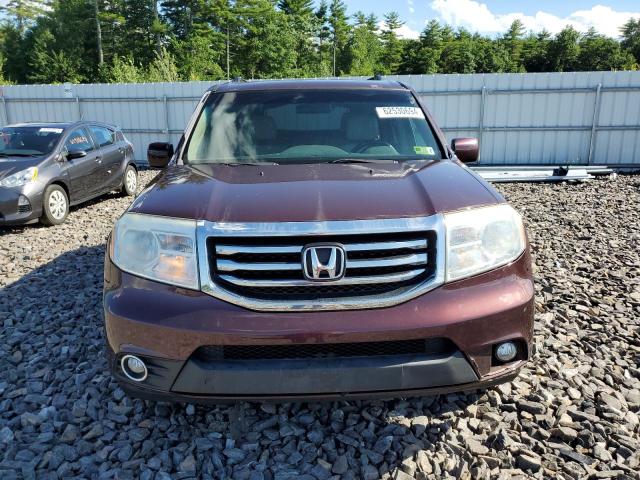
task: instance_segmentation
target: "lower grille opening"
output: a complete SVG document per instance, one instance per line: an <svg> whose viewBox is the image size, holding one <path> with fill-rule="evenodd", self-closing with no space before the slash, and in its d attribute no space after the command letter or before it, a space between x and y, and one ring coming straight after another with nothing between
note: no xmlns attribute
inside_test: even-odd
<svg viewBox="0 0 640 480"><path fill-rule="evenodd" d="M18 213L27 213L31 212L31 205L19 205L18 208Z"/></svg>
<svg viewBox="0 0 640 480"><path fill-rule="evenodd" d="M455 344L446 338L431 338L394 341L342 343L312 344L260 345L235 345L205 346L198 348L192 357L203 362L213 362L223 360L265 360L341 358L364 357L410 355L435 355L451 353L456 350Z"/></svg>

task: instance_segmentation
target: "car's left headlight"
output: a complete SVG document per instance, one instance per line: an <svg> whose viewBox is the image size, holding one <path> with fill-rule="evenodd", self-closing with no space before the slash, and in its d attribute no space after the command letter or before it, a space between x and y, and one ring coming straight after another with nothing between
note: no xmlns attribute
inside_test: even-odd
<svg viewBox="0 0 640 480"><path fill-rule="evenodd" d="M116 223L112 240L111 253L113 262L123 271L142 277L169 284L192 289L199 289L199 282L196 243L196 221L132 213L126 213Z"/></svg>
<svg viewBox="0 0 640 480"><path fill-rule="evenodd" d="M446 242L446 280L451 281L467 277L491 270L511 262L519 257L523 252L526 246L526 236L521 217L511 206L504 204L495 206L483 207L445 214Z"/></svg>
<svg viewBox="0 0 640 480"><path fill-rule="evenodd" d="M38 174L38 167L31 167L13 174L6 177L0 181L0 187L17 187L22 186L28 183L35 182L37 178Z"/></svg>

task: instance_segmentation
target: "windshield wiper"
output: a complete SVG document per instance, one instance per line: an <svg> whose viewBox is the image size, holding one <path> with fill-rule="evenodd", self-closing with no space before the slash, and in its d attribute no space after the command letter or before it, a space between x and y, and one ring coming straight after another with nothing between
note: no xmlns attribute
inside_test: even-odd
<svg viewBox="0 0 640 480"><path fill-rule="evenodd" d="M331 160L325 163L339 164L342 163L347 164L351 163L355 164L368 163L374 163L387 162L391 161L393 162L397 162L397 160L391 159L387 159L369 160L365 159L347 158L341 158L337 159Z"/></svg>
<svg viewBox="0 0 640 480"><path fill-rule="evenodd" d="M234 167L237 166L254 166L275 165L279 165L278 163L274 162L215 162L214 165L219 165L230 166Z"/></svg>
<svg viewBox="0 0 640 480"><path fill-rule="evenodd" d="M36 154L30 153L32 154L24 153L12 153L10 154L2 153L0 154L1 156L10 157L38 157L42 155L43 154Z"/></svg>

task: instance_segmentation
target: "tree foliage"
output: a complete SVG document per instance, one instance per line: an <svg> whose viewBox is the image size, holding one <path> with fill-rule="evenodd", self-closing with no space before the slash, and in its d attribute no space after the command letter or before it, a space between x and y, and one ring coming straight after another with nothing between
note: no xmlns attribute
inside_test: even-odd
<svg viewBox="0 0 640 480"><path fill-rule="evenodd" d="M579 70L634 70L640 63L640 19L631 19L622 27L620 40L604 36L593 30L582 34L569 26L556 34L526 32L522 22L516 19L502 35L489 37L450 27L433 20L428 22L418 39L405 39L398 34L404 23L396 12L390 12L381 19L365 12L348 13L346 0L9 0L0 7L0 83L129 82L192 80L216 80L238 76L252 78L311 77L334 75L404 74L574 71Z"/></svg>

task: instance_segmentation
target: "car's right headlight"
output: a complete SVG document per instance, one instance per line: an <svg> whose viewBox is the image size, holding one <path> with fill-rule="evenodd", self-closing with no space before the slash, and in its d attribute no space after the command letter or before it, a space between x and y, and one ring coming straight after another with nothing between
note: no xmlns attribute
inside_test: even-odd
<svg viewBox="0 0 640 480"><path fill-rule="evenodd" d="M196 253L196 221L132 213L126 213L117 221L112 241L112 259L116 266L126 272L152 280L192 289L199 289L198 263Z"/></svg>
<svg viewBox="0 0 640 480"><path fill-rule="evenodd" d="M28 168L8 176L1 180L0 181L0 187L17 187L26 185L28 183L35 182L38 176L38 167L30 167Z"/></svg>
<svg viewBox="0 0 640 480"><path fill-rule="evenodd" d="M505 204L483 207L445 214L446 242L446 281L456 280L488 271L509 263L519 257L523 252L526 246L526 236L520 215L510 206Z"/></svg>

